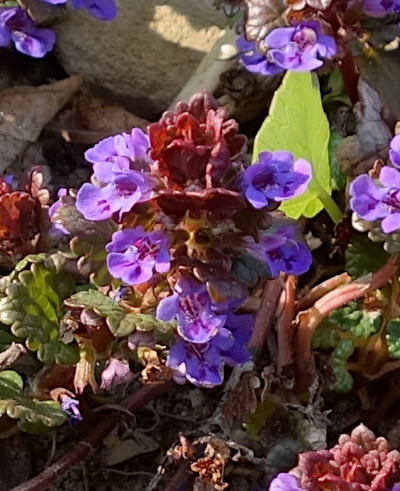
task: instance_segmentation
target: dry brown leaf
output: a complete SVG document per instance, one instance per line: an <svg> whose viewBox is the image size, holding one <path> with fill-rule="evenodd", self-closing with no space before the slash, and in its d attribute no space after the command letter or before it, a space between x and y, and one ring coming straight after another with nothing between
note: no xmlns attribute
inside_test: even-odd
<svg viewBox="0 0 400 491"><path fill-rule="evenodd" d="M238 384L233 388L221 410L222 413L227 420L231 423L236 422L240 423L247 422L251 414L256 410L258 402L257 398L256 391L261 385L258 377L252 372L247 372L242 375Z"/></svg>
<svg viewBox="0 0 400 491"><path fill-rule="evenodd" d="M354 107L357 123L356 134L343 139L339 144L336 150L336 155L339 165L345 174L352 177L362 173L368 172L373 166L376 158L387 158L388 145L393 134L382 116L384 108L377 92L366 82L360 78L358 85L358 89L360 100Z"/></svg>
<svg viewBox="0 0 400 491"><path fill-rule="evenodd" d="M138 430L135 430L131 438L125 439L115 439L106 449L103 456L103 459L106 465L111 466L116 465L139 455L157 450L159 446L158 442L151 437Z"/></svg>
<svg viewBox="0 0 400 491"><path fill-rule="evenodd" d="M0 172L4 170L22 154L29 144L35 142L44 128L80 87L82 80L80 76L75 76L49 84L36 87L26 86L11 87L0 92L0 153L2 157L0 164Z"/></svg>

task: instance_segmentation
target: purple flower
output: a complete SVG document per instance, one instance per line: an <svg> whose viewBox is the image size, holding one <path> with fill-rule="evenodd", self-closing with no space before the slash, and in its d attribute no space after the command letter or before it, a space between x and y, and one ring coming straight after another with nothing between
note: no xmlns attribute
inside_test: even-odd
<svg viewBox="0 0 400 491"><path fill-rule="evenodd" d="M226 328L220 328L217 334L206 343L200 344L193 344L179 338L175 345L170 350L167 360L167 366L173 369L174 373L174 378L177 383L183 383L187 380L197 386L210 388L223 383L223 371L225 363L233 366L245 363L249 358L249 353L245 345L249 340L252 328L254 324L254 318L250 315L241 315L229 314Z"/></svg>
<svg viewBox="0 0 400 491"><path fill-rule="evenodd" d="M62 410L68 415L69 424L74 425L78 424L83 419L80 412L79 407L79 400L72 398L66 394L61 394L60 397Z"/></svg>
<svg viewBox="0 0 400 491"><path fill-rule="evenodd" d="M270 484L269 491L303 491L304 488L300 487L300 485L296 477L288 473L280 473L274 478Z"/></svg>
<svg viewBox="0 0 400 491"><path fill-rule="evenodd" d="M291 153L284 151L279 151L275 152L261 152L259 155L259 161L248 167L239 178L239 184L241 191L253 207L257 209L263 208L271 202L279 202L297 196L305 191L311 178L311 166L305 159L299 159L295 161Z"/></svg>
<svg viewBox="0 0 400 491"><path fill-rule="evenodd" d="M49 231L49 235L55 239L59 239L66 235L69 235L69 231L62 226L63 225L54 221L50 230ZM49 217L51 221L54 215L57 211L63 204L61 200L62 197L67 195L67 188L60 188L58 192L58 197L59 199L50 206L48 212Z"/></svg>
<svg viewBox="0 0 400 491"><path fill-rule="evenodd" d="M124 133L109 137L102 140L84 153L86 160L92 163L94 172L97 179L101 182L109 182L112 178L112 174L116 172L129 170L144 171L149 170L149 165L152 161L147 154L149 147L149 141L148 137L143 131L138 128L133 128L130 134Z"/></svg>
<svg viewBox="0 0 400 491"><path fill-rule="evenodd" d="M114 19L117 13L117 8L114 0L71 0L72 6L76 9L83 8L87 10L92 16L99 20L108 21Z"/></svg>
<svg viewBox="0 0 400 491"><path fill-rule="evenodd" d="M398 135L397 135L391 140L390 145L389 156L392 163L395 167L400 168L400 134Z"/></svg>
<svg viewBox="0 0 400 491"><path fill-rule="evenodd" d="M128 382L132 379L133 375L130 369L129 364L127 360L122 360L111 357L107 362L106 366L102 372L101 377L101 388L106 390L110 390L114 386L123 383Z"/></svg>
<svg viewBox="0 0 400 491"><path fill-rule="evenodd" d="M398 12L400 8L400 4L399 0L364 0L362 4L362 8L365 13L370 16L375 17L382 17L392 12Z"/></svg>
<svg viewBox="0 0 400 491"><path fill-rule="evenodd" d="M178 333L183 339L192 343L206 343L214 336L218 333L219 329L223 327L228 317L224 314L216 313L218 305L213 304L207 291L205 285L188 276L182 276L175 286L173 294L161 300L157 308L156 316L159 320L170 321L176 318L178 322Z"/></svg>
<svg viewBox="0 0 400 491"><path fill-rule="evenodd" d="M255 43L251 41L247 41L243 35L237 39L236 44L239 50L240 54L240 59L248 71L254 73L258 73L264 75L273 75L284 71L284 69L268 59L268 55L266 56L258 52L256 49Z"/></svg>
<svg viewBox="0 0 400 491"><path fill-rule="evenodd" d="M77 193L76 205L77 209L83 214L86 219L95 221L104 220L111 217L115 213L119 212L120 219L124 213L129 212L136 203L147 201L152 198L153 194L152 190L155 184L154 179L147 175L133 170L126 170L128 171L112 173L109 180L103 188L90 183L84 183Z"/></svg>
<svg viewBox="0 0 400 491"><path fill-rule="evenodd" d="M283 225L269 230L262 236L257 244L252 237L247 238L248 246L248 252L260 261L265 262L269 269L271 277L276 277L282 272L293 275L300 275L308 271L312 263L312 255L306 244L296 238L296 230L294 226L290 225Z"/></svg>
<svg viewBox="0 0 400 491"><path fill-rule="evenodd" d="M391 233L396 230L400 229L400 171L390 167L383 167L380 172L379 179L373 179L365 174L357 177L350 186L350 208L361 218L367 221L381 220L381 227L384 233Z"/></svg>
<svg viewBox="0 0 400 491"><path fill-rule="evenodd" d="M302 22L295 27L283 27L274 29L265 39L265 43L269 49L268 54L273 62L287 70L302 71L312 70L322 66L323 62L317 57L328 58L332 58L336 53L337 49L335 40L331 37L321 33L320 25L318 21Z"/></svg>
<svg viewBox="0 0 400 491"><path fill-rule="evenodd" d="M312 70L320 67L323 63L320 57L325 58L331 58L336 54L337 50L336 44L333 38L322 33L320 25L318 21L307 21L299 24L293 27L280 27L275 29L268 34L264 40L267 50L265 55L258 53L254 42L249 42L242 36L238 38L237 45L241 53L240 57L242 62L249 71L266 75L271 75L285 70L304 71Z"/></svg>
<svg viewBox="0 0 400 491"><path fill-rule="evenodd" d="M37 58L41 58L48 52L52 50L55 42L55 33L50 29L37 28L29 17L25 10L19 7L0 7L0 47L8 46L12 41L19 52Z"/></svg>
<svg viewBox="0 0 400 491"><path fill-rule="evenodd" d="M111 242L107 244L106 249L109 253L107 257L107 266L110 273L113 277L122 279L126 284L135 285L148 281L153 276L154 270L159 273L166 273L170 268L170 260L167 237L162 231L145 232L141 225L133 229L124 229L114 233Z"/></svg>

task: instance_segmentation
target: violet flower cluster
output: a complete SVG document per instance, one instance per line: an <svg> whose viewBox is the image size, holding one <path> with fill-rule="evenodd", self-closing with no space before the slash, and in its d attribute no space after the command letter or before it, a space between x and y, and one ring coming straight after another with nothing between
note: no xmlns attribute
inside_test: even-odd
<svg viewBox="0 0 400 491"><path fill-rule="evenodd" d="M41 28L37 26L35 21L30 17L28 11L21 7L0 6L0 47L6 47L12 44L15 46L16 50L26 55L36 58L41 58L54 48L56 37L54 31L47 28ZM71 0L71 4L75 9L84 8L95 18L103 21L112 20L116 15L117 11L115 0ZM66 4L68 0L39 0L47 4L54 5Z"/></svg>
<svg viewBox="0 0 400 491"><path fill-rule="evenodd" d="M114 278L113 285L118 289L112 296L117 302L121 297L117 292L128 287L135 292L135 309L176 327L170 344L166 362L177 382L189 381L197 386L210 387L222 383L224 365L240 365L250 357L246 346L254 325L254 316L240 311L240 305L249 293L249 284L233 273L235 265L245 255L253 256L254 262L269 271L269 277L275 277L281 272L298 275L308 271L312 258L298 231L295 223L272 214L281 202L304 192L311 177L311 165L302 159L295 160L288 151L263 152L254 165L247 165L246 138L238 132L238 123L228 118L210 94L201 91L187 103L178 103L176 110L164 113L159 122L148 125L147 133L135 128L130 132L106 138L85 153L85 157L93 166L92 181L83 184L77 193L75 206L85 219L96 222L111 221L118 229L106 246L108 272ZM65 197L61 196L49 211L53 221ZM103 387L107 386L114 369L111 364L104 373ZM140 307L137 302L148 290L154 293ZM134 348L135 343L129 342L128 347Z"/></svg>
<svg viewBox="0 0 400 491"><path fill-rule="evenodd" d="M391 140L389 154L391 162L396 168L388 166L384 166L380 171L378 178L372 178L367 174L363 174L355 178L350 187L350 207L355 214L360 218L368 222L378 222L383 232L387 234L390 234L400 229L400 136L396 136Z"/></svg>
<svg viewBox="0 0 400 491"><path fill-rule="evenodd" d="M279 27L271 31L265 38L263 43L266 47L266 51L262 53L257 48L255 42L246 40L243 35L238 38L237 44L240 54L240 59L248 71L265 75L273 75L287 70L300 71L307 71L316 69L323 65L322 58L333 58L337 51L336 41L330 36L323 33L319 22L315 20L303 21L294 26L286 27Z"/></svg>

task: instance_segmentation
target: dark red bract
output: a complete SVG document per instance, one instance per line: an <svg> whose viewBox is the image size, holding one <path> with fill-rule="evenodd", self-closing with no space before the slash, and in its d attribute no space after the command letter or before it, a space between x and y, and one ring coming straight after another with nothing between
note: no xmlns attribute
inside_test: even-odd
<svg viewBox="0 0 400 491"><path fill-rule="evenodd" d="M148 131L151 146L150 155L155 161L156 172L164 178L168 187L179 189L193 185L194 188L210 188L218 185L232 166L232 161L246 151L246 137L238 133L238 123L231 119L226 119L224 108L219 108L217 102L210 93L203 91L191 98L188 104L182 102L178 103L174 111L165 112L158 123L149 124Z"/></svg>

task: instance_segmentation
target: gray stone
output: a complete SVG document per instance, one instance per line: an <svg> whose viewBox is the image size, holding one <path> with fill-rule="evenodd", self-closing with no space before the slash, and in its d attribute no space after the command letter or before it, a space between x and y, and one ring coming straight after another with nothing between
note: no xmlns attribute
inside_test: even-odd
<svg viewBox="0 0 400 491"><path fill-rule="evenodd" d="M85 11L77 11L67 8L66 13L59 18L53 26L57 34L56 55L68 74L81 74L86 81L106 89L115 96L120 96L130 103L126 106L136 114L146 117L152 116L167 108L169 104L184 85L203 57L212 47L221 34L224 21L223 15L215 10L211 0L118 0L118 17L111 22L102 22L94 19Z"/></svg>

